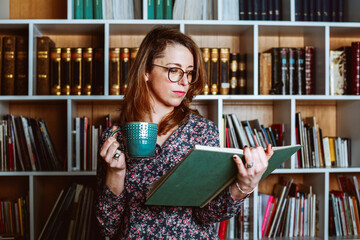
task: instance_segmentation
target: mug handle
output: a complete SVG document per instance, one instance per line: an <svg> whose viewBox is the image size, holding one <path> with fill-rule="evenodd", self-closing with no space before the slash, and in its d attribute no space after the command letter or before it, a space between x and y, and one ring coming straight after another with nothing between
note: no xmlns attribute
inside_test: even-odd
<svg viewBox="0 0 360 240"><path fill-rule="evenodd" d="M117 132L121 130L119 127L118 129L117 129L113 132L111 133L110 137L111 137Z"/></svg>

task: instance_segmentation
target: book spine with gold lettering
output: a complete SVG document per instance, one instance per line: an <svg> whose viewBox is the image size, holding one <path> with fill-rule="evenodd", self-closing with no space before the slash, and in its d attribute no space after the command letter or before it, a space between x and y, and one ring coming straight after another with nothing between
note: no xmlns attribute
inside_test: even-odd
<svg viewBox="0 0 360 240"><path fill-rule="evenodd" d="M131 67L135 62L136 57L138 53L139 48L137 47L133 48L131 48L130 51L130 63L129 70Z"/></svg>
<svg viewBox="0 0 360 240"><path fill-rule="evenodd" d="M36 87L36 91L37 95L49 95L50 93L50 78L49 74L50 70L50 48L55 47L54 43L50 38L46 36L41 36L43 37L37 37L37 52L36 73L36 77L37 81L36 82L37 86Z"/></svg>
<svg viewBox="0 0 360 240"><path fill-rule="evenodd" d="M234 52L230 54L230 68L229 72L230 82L230 89L229 94L233 95L236 94L237 94L237 87L238 83L237 74L238 64L237 57L237 53L234 53Z"/></svg>
<svg viewBox="0 0 360 240"><path fill-rule="evenodd" d="M212 48L211 51L211 60L210 64L211 78L210 82L211 86L210 91L212 95L214 95L218 94L219 88L218 89L219 71L219 50L216 48Z"/></svg>
<svg viewBox="0 0 360 240"><path fill-rule="evenodd" d="M246 70L246 54L238 54L238 91L239 94L246 94L247 92L247 86L246 81L247 77Z"/></svg>
<svg viewBox="0 0 360 240"><path fill-rule="evenodd" d="M109 94L112 95L120 95L120 48L110 48L109 53Z"/></svg>
<svg viewBox="0 0 360 240"><path fill-rule="evenodd" d="M16 38L13 36L7 36L3 38L3 61L2 90L2 94L5 95L15 95L15 56Z"/></svg>
<svg viewBox="0 0 360 240"><path fill-rule="evenodd" d="M127 81L129 69L130 55L130 53L129 48L121 48L120 58L121 66L121 94L124 94L128 86L128 81Z"/></svg>
<svg viewBox="0 0 360 240"><path fill-rule="evenodd" d="M82 54L82 62L83 66L82 70L83 82L83 86L82 93L85 95L91 95L92 91L93 69L93 49L91 48L84 48Z"/></svg>
<svg viewBox="0 0 360 240"><path fill-rule="evenodd" d="M71 68L72 72L71 85L71 94L74 95L81 95L82 91L82 48L72 48L71 52Z"/></svg>
<svg viewBox="0 0 360 240"><path fill-rule="evenodd" d="M62 48L61 53L61 93L64 95L70 95L71 93L71 48Z"/></svg>
<svg viewBox="0 0 360 240"><path fill-rule="evenodd" d="M27 37L21 36L17 36L16 39L16 51L15 78L15 91L17 95L28 95L28 46Z"/></svg>
<svg viewBox="0 0 360 240"><path fill-rule="evenodd" d="M93 59L94 64L93 65L93 76L94 76L92 80L93 82L93 86L92 91L94 95L103 95L104 93L104 49L102 48L94 48Z"/></svg>
<svg viewBox="0 0 360 240"><path fill-rule="evenodd" d="M229 78L229 64L230 52L229 48L221 48L220 51L220 93L221 95L225 95L229 94L230 87Z"/></svg>
<svg viewBox="0 0 360 240"><path fill-rule="evenodd" d="M50 91L51 95L61 95L61 48L51 48L50 51Z"/></svg>
<svg viewBox="0 0 360 240"><path fill-rule="evenodd" d="M209 83L210 77L210 49L208 48L201 48L202 55L204 66L205 71L206 73L204 86L203 93L204 95L208 95L210 91Z"/></svg>

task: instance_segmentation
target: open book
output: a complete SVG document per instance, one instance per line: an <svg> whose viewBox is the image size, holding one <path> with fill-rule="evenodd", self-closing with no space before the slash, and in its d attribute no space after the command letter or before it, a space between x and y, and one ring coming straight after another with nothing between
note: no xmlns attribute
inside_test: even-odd
<svg viewBox="0 0 360 240"><path fill-rule="evenodd" d="M150 190L147 194L147 205L185 206L198 206L203 207L220 193L224 189L230 185L236 177L237 167L232 157L235 153L243 159L243 150L232 148L224 148L195 145L193 149L188 153L186 157L173 168L155 182L149 186ZM273 147L274 154L269 160L268 167L261 180L265 178L285 161L291 157L294 153L302 147L301 145L296 145L292 146Z"/></svg>

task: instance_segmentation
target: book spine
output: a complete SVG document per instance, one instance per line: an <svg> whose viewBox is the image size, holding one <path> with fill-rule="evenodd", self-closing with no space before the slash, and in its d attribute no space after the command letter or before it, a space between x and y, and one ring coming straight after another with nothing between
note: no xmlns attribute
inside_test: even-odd
<svg viewBox="0 0 360 240"><path fill-rule="evenodd" d="M102 0L93 0L93 11L94 19L103 19L103 18L102 11L103 13L102 4Z"/></svg>
<svg viewBox="0 0 360 240"><path fill-rule="evenodd" d="M204 68L206 73L205 82L203 92L204 95L208 95L210 92L209 81L211 78L210 73L210 49L208 48L201 48L201 51L204 64Z"/></svg>
<svg viewBox="0 0 360 240"><path fill-rule="evenodd" d="M323 5L322 1L324 0L316 0L315 3L315 9L316 13L315 18L316 21L322 21L323 15Z"/></svg>
<svg viewBox="0 0 360 240"><path fill-rule="evenodd" d="M238 79L237 78L237 72L238 66L237 57L237 53L231 53L230 56L230 69L229 73L230 83L230 89L229 94L233 95L236 94L237 88Z"/></svg>
<svg viewBox="0 0 360 240"><path fill-rule="evenodd" d="M61 48L51 48L50 51L50 91L51 95L61 95Z"/></svg>
<svg viewBox="0 0 360 240"><path fill-rule="evenodd" d="M166 1L165 10L165 19L172 19L172 12L173 4L173 0L164 0Z"/></svg>
<svg viewBox="0 0 360 240"><path fill-rule="evenodd" d="M351 45L352 50L351 54L352 58L352 66L351 70L352 80L352 94L355 95L360 95L360 42L352 42L352 47Z"/></svg>
<svg viewBox="0 0 360 240"><path fill-rule="evenodd" d="M229 94L230 87L229 78L229 57L230 59L229 53L229 49L227 48L221 48L220 51L220 85L220 93L221 95L225 95Z"/></svg>
<svg viewBox="0 0 360 240"><path fill-rule="evenodd" d="M210 82L211 86L211 88L210 90L212 95L214 95L218 94L219 89L218 88L219 70L219 50L216 48L212 48L211 51L211 60L210 64L211 78Z"/></svg>
<svg viewBox="0 0 360 240"><path fill-rule="evenodd" d="M37 60L36 64L37 80L36 85L37 83L37 95L49 95L50 93L50 79L49 75L50 69L50 48L55 46L49 37L43 36L45 37L37 37Z"/></svg>
<svg viewBox="0 0 360 240"><path fill-rule="evenodd" d="M82 53L82 63L83 65L82 70L83 84L82 93L85 95L90 95L92 94L93 74L93 48L85 48Z"/></svg>
<svg viewBox="0 0 360 240"><path fill-rule="evenodd" d="M303 21L303 2L300 0L295 0L295 21Z"/></svg>
<svg viewBox="0 0 360 240"><path fill-rule="evenodd" d="M156 0L147 0L147 7L148 15L148 19L155 19L155 1L158 1Z"/></svg>
<svg viewBox="0 0 360 240"><path fill-rule="evenodd" d="M71 51L71 64L72 62L71 68L72 72L71 85L71 94L74 95L81 95L82 91L82 48L73 48Z"/></svg>
<svg viewBox="0 0 360 240"><path fill-rule="evenodd" d="M155 0L155 18L158 19L164 19L164 3L163 1L165 0Z"/></svg>
<svg viewBox="0 0 360 240"><path fill-rule="evenodd" d="M94 54L93 59L94 57L93 72L93 77L94 75L93 82L93 86L92 90L93 94L98 95L103 95L104 93L104 49L102 48L95 48L94 50Z"/></svg>
<svg viewBox="0 0 360 240"><path fill-rule="evenodd" d="M109 58L110 62L109 69L109 91L110 95L120 95L120 48L111 48L109 52Z"/></svg>
<svg viewBox="0 0 360 240"><path fill-rule="evenodd" d="M282 86L281 71L280 49L281 48L273 48L271 49L272 65L272 88L271 93L274 94L281 94L282 90Z"/></svg>
<svg viewBox="0 0 360 240"><path fill-rule="evenodd" d="M268 3L268 20L272 21L275 20L275 15L274 0L269 0Z"/></svg>
<svg viewBox="0 0 360 240"><path fill-rule="evenodd" d="M331 0L331 21L334 22L338 22L338 13L339 9L338 0Z"/></svg>
<svg viewBox="0 0 360 240"><path fill-rule="evenodd" d="M342 50L330 50L330 60L329 58L330 64L330 95L343 95L344 93L344 78L342 72L343 74L343 63L342 58L343 60L344 51Z"/></svg>
<svg viewBox="0 0 360 240"><path fill-rule="evenodd" d="M344 86L345 94L351 94L351 72L352 61L351 58L351 46L347 46L343 47L343 49L344 52L342 60L343 64L343 70Z"/></svg>
<svg viewBox="0 0 360 240"><path fill-rule="evenodd" d="M84 17L84 3L83 1L85 0L74 0L75 18L76 19L83 19Z"/></svg>
<svg viewBox="0 0 360 240"><path fill-rule="evenodd" d="M344 22L344 0L338 0L338 22Z"/></svg>
<svg viewBox="0 0 360 240"><path fill-rule="evenodd" d="M17 36L16 39L16 53L15 74L15 91L17 95L28 95L28 45L27 38L22 36ZM0 72L0 77L1 75L1 70Z"/></svg>
<svg viewBox="0 0 360 240"><path fill-rule="evenodd" d="M120 79L121 85L121 94L124 94L128 86L128 79L127 81L129 69L130 52L129 48L121 48L120 53L121 72L121 81Z"/></svg>
<svg viewBox="0 0 360 240"><path fill-rule="evenodd" d="M288 48L289 52L288 57L289 55L288 62L288 80L289 78L288 84L289 82L288 89L287 88L289 96L294 94L294 85L296 74L296 67L295 63L296 55L296 49L294 48Z"/></svg>
<svg viewBox="0 0 360 240"><path fill-rule="evenodd" d="M71 48L62 48L61 51L61 68L60 66L61 72L61 93L64 95L70 95L71 93Z"/></svg>
<svg viewBox="0 0 360 240"><path fill-rule="evenodd" d="M7 36L3 38L3 66L2 73L2 94L5 95L15 95L15 56L16 38L12 36Z"/></svg>
<svg viewBox="0 0 360 240"><path fill-rule="evenodd" d="M239 0L239 20L247 20L247 5L246 7L247 0Z"/></svg>
<svg viewBox="0 0 360 240"><path fill-rule="evenodd" d="M2 65L3 61L3 38L4 37L0 36L0 96L2 93L2 73L3 63Z"/></svg>
<svg viewBox="0 0 360 240"><path fill-rule="evenodd" d="M314 66L314 47L312 46L306 46L305 49L305 91L305 95L310 95L314 94L315 90L314 87L315 89L314 83L315 85Z"/></svg>
<svg viewBox="0 0 360 240"><path fill-rule="evenodd" d="M253 20L261 20L261 0L253 0Z"/></svg>
<svg viewBox="0 0 360 240"><path fill-rule="evenodd" d="M309 0L303 0L303 20L306 21L310 21L309 6Z"/></svg>
<svg viewBox="0 0 360 240"><path fill-rule="evenodd" d="M84 13L84 19L93 19L93 0L83 0L84 2L83 1Z"/></svg>
<svg viewBox="0 0 360 240"><path fill-rule="evenodd" d="M305 49L303 48L296 48L296 74L294 86L295 87L294 92L296 94L302 95L304 91L305 73Z"/></svg>
<svg viewBox="0 0 360 240"><path fill-rule="evenodd" d="M309 0L309 21L315 21L316 19L316 4L314 0Z"/></svg>
<svg viewBox="0 0 360 240"><path fill-rule="evenodd" d="M323 8L322 17L322 21L329 22L327 21L331 21L331 8L330 10L331 6L331 1L329 0L323 0L323 6L322 10Z"/></svg>
<svg viewBox="0 0 360 240"><path fill-rule="evenodd" d="M282 85L281 86L281 90L280 94L289 94L289 69L288 58L289 52L288 48L281 48L280 51L280 60L281 72L280 70L281 77L281 81Z"/></svg>
<svg viewBox="0 0 360 240"><path fill-rule="evenodd" d="M247 77L246 70L246 54L237 54L238 64L238 93L241 94L246 94L247 92L247 86L246 81Z"/></svg>
<svg viewBox="0 0 360 240"><path fill-rule="evenodd" d="M246 0L247 2L247 20L254 20L254 1L252 0Z"/></svg>
<svg viewBox="0 0 360 240"><path fill-rule="evenodd" d="M273 20L280 21L281 19L281 4L280 0L274 0L274 15L275 19Z"/></svg>
<svg viewBox="0 0 360 240"><path fill-rule="evenodd" d="M259 72L259 91L260 95L268 95L270 94L271 86L271 53L267 52L263 52L265 53L260 53L259 60L260 65L258 66L260 67Z"/></svg>
<svg viewBox="0 0 360 240"><path fill-rule="evenodd" d="M269 20L268 14L269 10L268 5L268 0L261 0L261 20Z"/></svg>

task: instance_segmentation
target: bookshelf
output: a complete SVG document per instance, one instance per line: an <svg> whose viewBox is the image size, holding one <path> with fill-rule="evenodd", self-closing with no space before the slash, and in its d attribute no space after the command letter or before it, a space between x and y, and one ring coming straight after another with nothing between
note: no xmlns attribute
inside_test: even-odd
<svg viewBox="0 0 360 240"><path fill-rule="evenodd" d="M356 127L360 121L360 97L352 95L336 96L329 95L329 51L344 45L349 45L353 41L360 41L360 17L357 10L360 6L360 2L356 0L345 0L345 22L295 22L295 0L282 0L283 21L222 21L222 0L216 0L218 20L147 20L146 0L142 0L143 8L143 18L132 20L72 20L72 0L65 1L59 0L10 0L6 3L0 3L0 7L9 6L9 19L0 19L0 35L13 34L26 36L28 40L28 94L24 96L0 96L0 117L9 113L44 119L47 123L60 159L66 162L66 170L59 172L0 172L0 197L18 197L29 193L30 239L37 239L44 223L61 189L72 181L95 183L95 172L71 172L73 118L77 117L88 116L91 124L99 124L107 114L111 113L115 122L118 114L117 106L122 97L109 95L109 62L109 47L137 47L146 33L153 27L160 24L180 29L184 33L191 35L200 47L230 47L231 51L236 51L247 54L247 95L201 95L196 97L193 104L203 115L216 123L222 130L222 114L235 113L240 120L257 118L266 126L276 122L285 122L286 129L285 144L295 144L295 113L300 111L303 117L315 116L325 135L350 137L352 141L352 166L348 168L321 168L299 169L295 168L295 157L288 161L283 169L278 169L262 183L252 197L252 239L259 239L257 232L257 210L258 192L270 192L281 176L293 177L295 182L312 185L314 192L318 194L319 239L331 239L328 234L329 202L329 191L337 189L336 175L340 174L360 176L360 129ZM104 94L89 96L36 96L36 36L48 35L60 47L104 47ZM316 83L314 95L259 95L258 68L259 64L258 53L273 47L298 47L307 45L316 46Z"/></svg>

